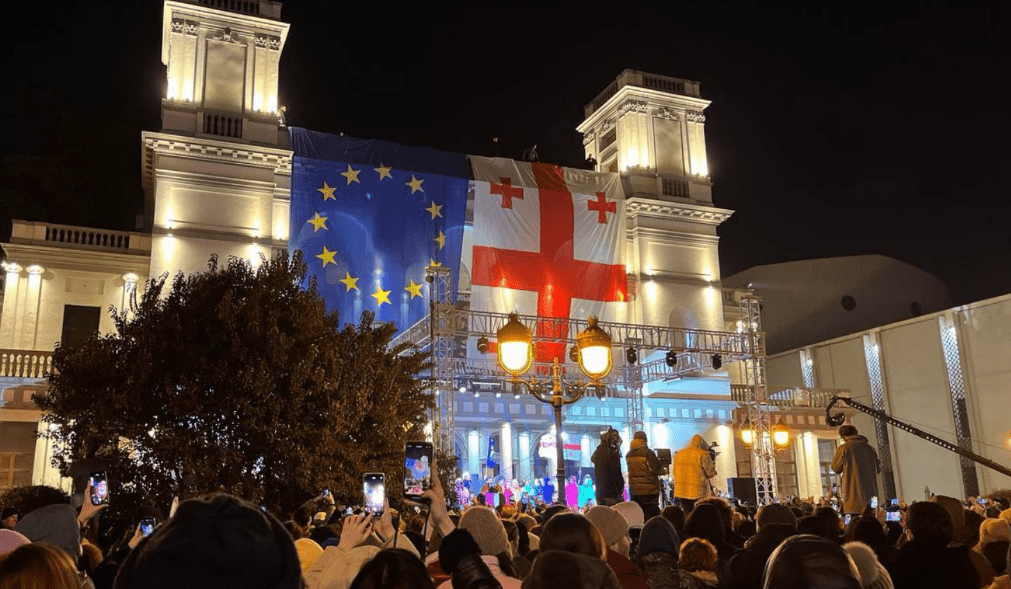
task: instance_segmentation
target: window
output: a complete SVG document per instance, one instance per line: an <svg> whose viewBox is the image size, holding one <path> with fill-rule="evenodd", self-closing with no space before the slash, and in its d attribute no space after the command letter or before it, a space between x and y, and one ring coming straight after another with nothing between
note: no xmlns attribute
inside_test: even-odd
<svg viewBox="0 0 1011 589"><path fill-rule="evenodd" d="M61 346L72 347L78 346L99 330L101 307L70 305L65 305L61 341Z"/></svg>
<svg viewBox="0 0 1011 589"><path fill-rule="evenodd" d="M839 476L832 471L831 465L837 445L835 440L818 439L818 448L822 491L822 495L826 496L831 489L832 485L839 483Z"/></svg>

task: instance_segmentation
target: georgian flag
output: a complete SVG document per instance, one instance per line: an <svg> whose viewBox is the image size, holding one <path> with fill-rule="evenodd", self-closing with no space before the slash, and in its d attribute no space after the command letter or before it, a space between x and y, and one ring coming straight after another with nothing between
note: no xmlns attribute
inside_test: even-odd
<svg viewBox="0 0 1011 589"><path fill-rule="evenodd" d="M626 322L627 290L624 260L625 230L625 202L619 176L613 173L599 173L507 159L470 156L475 181L474 198L473 247L470 260L463 261L471 270L471 309L586 320L589 315L595 315L602 321ZM563 340L555 344L541 344L537 350L537 361L566 360L565 333L552 333L557 329L546 322L538 327L538 334Z"/></svg>

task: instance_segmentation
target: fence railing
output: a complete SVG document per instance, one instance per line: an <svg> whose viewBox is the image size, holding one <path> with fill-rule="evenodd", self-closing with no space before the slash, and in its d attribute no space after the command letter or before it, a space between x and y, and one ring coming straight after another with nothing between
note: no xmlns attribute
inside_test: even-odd
<svg viewBox="0 0 1011 589"><path fill-rule="evenodd" d="M60 225L45 225L45 241L68 244L83 245L121 250L130 250L131 233L107 230L102 230Z"/></svg>
<svg viewBox="0 0 1011 589"><path fill-rule="evenodd" d="M36 351L5 349L0 351L0 377L17 378L29 378L42 379L51 371L52 363L52 352L46 351Z"/></svg>

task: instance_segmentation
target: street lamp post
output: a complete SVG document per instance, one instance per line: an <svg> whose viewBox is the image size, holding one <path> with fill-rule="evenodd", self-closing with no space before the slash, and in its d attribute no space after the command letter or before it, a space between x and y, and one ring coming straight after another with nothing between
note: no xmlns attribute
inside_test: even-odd
<svg viewBox="0 0 1011 589"><path fill-rule="evenodd" d="M597 318L592 316L588 320L588 328L577 335L577 357L580 368L590 379L591 383L569 382L562 379L560 362L557 357L553 359L551 380L539 381L533 377L526 379L519 377L530 368L533 358L532 332L518 320L518 315L513 313L506 324L497 331L498 360L502 368L511 375L509 382L525 386L530 394L537 400L551 405L554 411L558 494L560 502L565 502L565 482L564 449L562 425L562 408L581 399L586 390L600 385L600 380L610 372L612 360L611 353L611 337L598 324Z"/></svg>

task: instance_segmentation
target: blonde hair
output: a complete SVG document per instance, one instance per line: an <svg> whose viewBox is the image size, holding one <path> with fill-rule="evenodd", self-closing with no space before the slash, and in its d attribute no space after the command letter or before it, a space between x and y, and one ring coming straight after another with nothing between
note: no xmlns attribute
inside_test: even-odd
<svg viewBox="0 0 1011 589"><path fill-rule="evenodd" d="M82 584L74 563L69 554L52 545L41 542L21 546L0 558L0 589L80 589Z"/></svg>
<svg viewBox="0 0 1011 589"><path fill-rule="evenodd" d="M679 568L689 572L706 571L715 572L715 567L717 556L717 552L714 546L707 540L700 538L689 538L680 545Z"/></svg>

